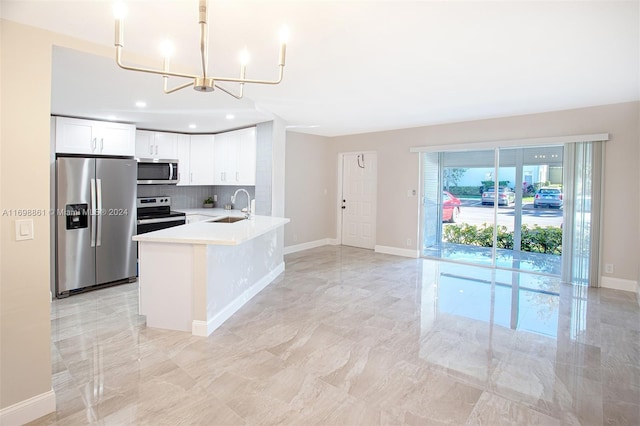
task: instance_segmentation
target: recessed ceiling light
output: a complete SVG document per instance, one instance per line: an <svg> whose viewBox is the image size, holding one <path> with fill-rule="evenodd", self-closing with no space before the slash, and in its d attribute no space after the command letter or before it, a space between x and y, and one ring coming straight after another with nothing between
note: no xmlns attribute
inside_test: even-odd
<svg viewBox="0 0 640 426"><path fill-rule="evenodd" d="M228 114L224 117L228 120L231 120L235 118L236 117L232 114Z"/></svg>
<svg viewBox="0 0 640 426"><path fill-rule="evenodd" d="M142 101L137 101L135 104L136 107L143 108L147 106L146 102Z"/></svg>
<svg viewBox="0 0 640 426"><path fill-rule="evenodd" d="M189 125L188 127L192 129L195 129L197 127L196 124L189 124Z"/></svg>
<svg viewBox="0 0 640 426"><path fill-rule="evenodd" d="M299 125L287 125L286 128L289 129L300 129L313 128L317 128L321 126L319 125L306 125L303 124Z"/></svg>

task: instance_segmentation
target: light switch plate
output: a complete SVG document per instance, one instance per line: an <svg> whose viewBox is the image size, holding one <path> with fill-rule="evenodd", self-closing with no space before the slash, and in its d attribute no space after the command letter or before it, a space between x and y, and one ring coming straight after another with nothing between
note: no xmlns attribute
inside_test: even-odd
<svg viewBox="0 0 640 426"><path fill-rule="evenodd" d="M22 220L15 220L15 233L16 241L26 240L30 240L34 239L33 219L26 219Z"/></svg>

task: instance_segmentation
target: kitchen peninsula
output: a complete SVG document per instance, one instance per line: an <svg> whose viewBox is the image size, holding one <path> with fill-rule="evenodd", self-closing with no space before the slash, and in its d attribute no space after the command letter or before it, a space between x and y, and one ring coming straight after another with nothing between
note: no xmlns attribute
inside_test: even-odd
<svg viewBox="0 0 640 426"><path fill-rule="evenodd" d="M139 265L139 313L147 316L147 326L174 330L189 331L198 336L208 336L225 321L284 271L283 250L283 227L290 219L265 216L254 216L250 220L236 215L228 215L139 235L133 237L133 241L138 241Z"/></svg>

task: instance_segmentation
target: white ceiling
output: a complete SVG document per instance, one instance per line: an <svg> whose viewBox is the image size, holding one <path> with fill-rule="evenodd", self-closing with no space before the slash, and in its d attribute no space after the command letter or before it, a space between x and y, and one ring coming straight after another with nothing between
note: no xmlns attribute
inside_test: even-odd
<svg viewBox="0 0 640 426"><path fill-rule="evenodd" d="M244 100L238 101L219 91L206 94L187 89L170 95L162 94L162 77L119 70L112 60L59 48L54 51L52 113L102 119L110 115L145 128L190 132L215 132L268 120L275 114L285 120L290 129L307 133L332 136L531 113L629 101L640 100L640 1L585 1L569 2L507 1L497 2L357 1L210 1L210 69L216 75L238 75L237 52L246 45L253 56L246 77L272 79L277 75L278 30L285 22L291 30L284 81L278 86L246 85ZM199 72L197 1L129 1L125 32L125 62L129 51L154 58L159 42L169 35L179 51L173 63L182 65L183 71ZM3 18L82 38L106 46L113 46L112 2L102 1L0 1ZM148 105L143 111L133 106L136 100L145 100ZM195 131L187 128L191 122L199 125ZM223 118L229 113L236 115L232 121ZM163 66L158 52L157 67Z"/></svg>

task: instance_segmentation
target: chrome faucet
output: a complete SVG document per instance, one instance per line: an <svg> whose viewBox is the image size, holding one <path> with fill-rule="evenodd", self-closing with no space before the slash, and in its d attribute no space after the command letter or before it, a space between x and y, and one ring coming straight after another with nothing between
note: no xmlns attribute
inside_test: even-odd
<svg viewBox="0 0 640 426"><path fill-rule="evenodd" d="M247 196L247 211L245 215L245 218L249 219L252 217L251 206L251 202L250 195L245 189L239 188L241 189L236 190L233 196L231 196L231 201L234 205L235 204L237 195L239 192L244 192Z"/></svg>

